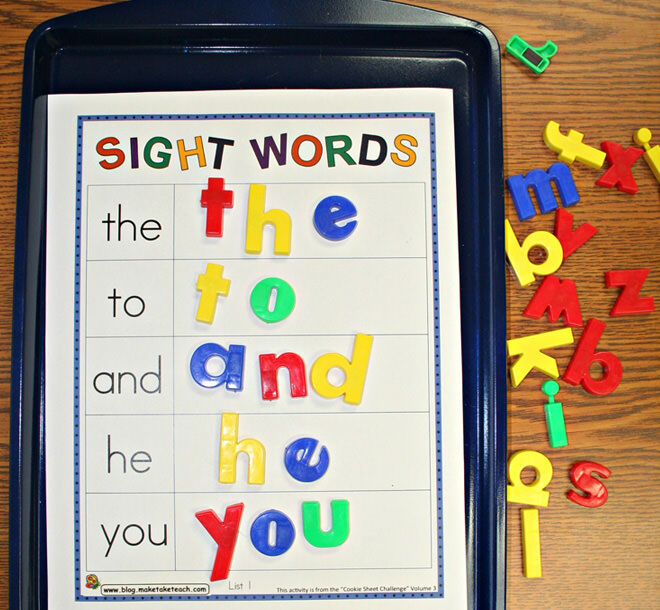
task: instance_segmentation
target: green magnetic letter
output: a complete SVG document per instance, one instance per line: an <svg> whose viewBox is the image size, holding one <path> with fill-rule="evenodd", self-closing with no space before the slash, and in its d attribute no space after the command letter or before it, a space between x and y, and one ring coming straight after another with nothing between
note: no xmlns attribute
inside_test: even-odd
<svg viewBox="0 0 660 610"><path fill-rule="evenodd" d="M295 294L292 288L287 282L279 278L270 277L258 282L253 289L250 298L251 307L256 316L268 323L278 322L289 316L295 305ZM275 302L272 311L268 309L273 289L276 293Z"/></svg>
<svg viewBox="0 0 660 610"><path fill-rule="evenodd" d="M334 547L338 546L344 543L348 537L349 533L349 502L346 500L331 500L332 524L330 531L322 531L320 523L320 504L317 502L302 502L303 528L304 537L311 545L319 548Z"/></svg>

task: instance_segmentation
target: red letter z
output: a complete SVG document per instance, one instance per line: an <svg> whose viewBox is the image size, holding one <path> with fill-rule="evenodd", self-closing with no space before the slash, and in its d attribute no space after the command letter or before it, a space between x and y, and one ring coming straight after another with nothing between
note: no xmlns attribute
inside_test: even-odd
<svg viewBox="0 0 660 610"><path fill-rule="evenodd" d="M638 295L649 272L649 269L633 269L629 270L613 270L605 273L605 283L607 288L615 286L622 286L623 290L620 293L618 298L610 312L610 316L617 316L649 313L654 311L654 302L653 297L648 297L640 298Z"/></svg>

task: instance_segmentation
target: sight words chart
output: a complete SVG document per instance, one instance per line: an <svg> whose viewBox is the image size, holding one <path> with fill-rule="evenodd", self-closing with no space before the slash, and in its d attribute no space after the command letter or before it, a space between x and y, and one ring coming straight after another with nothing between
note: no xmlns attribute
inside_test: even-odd
<svg viewBox="0 0 660 610"><path fill-rule="evenodd" d="M46 365L46 477L49 607L61 609L102 601L119 608L206 608L214 600L232 608L260 607L265 602L301 608L334 605L458 608L467 606L458 257L452 91L439 89L243 91L50 96L48 102Z"/></svg>

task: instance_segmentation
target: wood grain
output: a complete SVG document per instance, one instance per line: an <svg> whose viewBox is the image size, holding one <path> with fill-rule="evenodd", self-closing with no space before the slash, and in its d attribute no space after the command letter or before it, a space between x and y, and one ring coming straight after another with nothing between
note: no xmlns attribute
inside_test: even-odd
<svg viewBox="0 0 660 610"><path fill-rule="evenodd" d="M541 509L543 578L529 581L522 576L519 506L509 505L507 603L510 609L566 608L635 609L660 608L660 386L660 313L614 318L608 316L618 290L605 288L603 275L606 270L646 267L651 270L642 293L660 298L660 187L641 158L632 169L640 191L632 196L593 185L602 172L576 163L571 168L582 200L571 210L577 223L588 221L599 229L598 234L566 260L558 275L576 281L584 320L594 317L608 324L598 347L615 353L623 363L623 381L611 395L597 398L563 382L557 400L563 402L569 439L568 448L548 449L540 388L544 376L534 372L509 393L509 451L536 449L548 455L554 468L549 508ZM654 143L660 143L660 4L655 0L558 1L551 3L517 0L474 0L467 5L456 0L418 2L422 6L469 17L488 25L503 44L515 33L536 46L551 38L560 48L547 71L538 78L509 56L502 57L504 149L505 177L540 167L546 168L556 159L541 141L541 129L550 118L585 133L585 142L595 146L605 139L631 146L633 130L646 125L654 132ZM7 607L7 544L11 311L15 199L23 46L32 28L45 20L63 13L108 3L89 0L4 0L0 5L0 269L0 537L0 607ZM594 460L609 467L613 474L607 482L609 501L599 509L585 509L565 499L570 465L579 460ZM538 283L521 289L511 274L507 275L508 337L517 337L559 327L520 316ZM554 214L540 215L522 223L517 221L511 203L507 198L507 213L520 240L534 230L553 230ZM563 372L574 348L570 346L552 350Z"/></svg>

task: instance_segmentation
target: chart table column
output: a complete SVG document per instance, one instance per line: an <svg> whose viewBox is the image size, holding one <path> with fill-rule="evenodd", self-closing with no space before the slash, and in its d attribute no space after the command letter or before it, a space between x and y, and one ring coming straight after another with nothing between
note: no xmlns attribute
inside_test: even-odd
<svg viewBox="0 0 660 610"><path fill-rule="evenodd" d="M98 185L87 188L87 205L83 205L82 232L85 237L81 257L80 369L81 373L79 492L81 502L80 529L85 528L82 570L87 573L175 570L174 529L172 338L173 187L168 185ZM122 583L121 574L115 574L112 579Z"/></svg>

